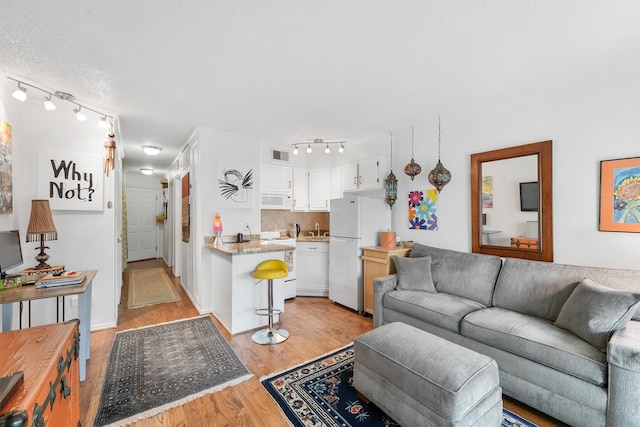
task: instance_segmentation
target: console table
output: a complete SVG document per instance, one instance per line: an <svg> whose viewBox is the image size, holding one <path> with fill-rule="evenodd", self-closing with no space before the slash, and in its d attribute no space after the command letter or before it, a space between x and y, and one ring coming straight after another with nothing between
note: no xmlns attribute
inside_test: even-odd
<svg viewBox="0 0 640 427"><path fill-rule="evenodd" d="M90 355L90 338L92 282L98 270L88 270L82 283L78 285L69 285L39 289L34 285L23 286L0 291L0 304L2 304L2 332L12 331L13 303L41 299L78 295L78 312L80 336L80 380L84 381L86 377L86 361Z"/></svg>

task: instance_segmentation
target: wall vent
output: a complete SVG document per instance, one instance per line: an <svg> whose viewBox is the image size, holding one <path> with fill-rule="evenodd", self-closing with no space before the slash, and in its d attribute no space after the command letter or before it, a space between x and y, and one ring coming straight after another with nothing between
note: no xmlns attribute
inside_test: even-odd
<svg viewBox="0 0 640 427"><path fill-rule="evenodd" d="M289 162L289 153L286 151L272 150L272 160L276 160L280 161Z"/></svg>

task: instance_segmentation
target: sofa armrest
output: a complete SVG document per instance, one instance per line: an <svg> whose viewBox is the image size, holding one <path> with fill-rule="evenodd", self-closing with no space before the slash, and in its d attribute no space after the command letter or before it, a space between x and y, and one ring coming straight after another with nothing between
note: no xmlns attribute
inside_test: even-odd
<svg viewBox="0 0 640 427"><path fill-rule="evenodd" d="M397 282L397 278L396 274L378 277L373 280L373 320L374 328L383 325L383 296L388 292L395 289Z"/></svg>
<svg viewBox="0 0 640 427"><path fill-rule="evenodd" d="M607 426L634 425L640 418L640 396L638 392L640 388L640 321L629 321L627 327L613 334L608 344L607 357L609 369Z"/></svg>

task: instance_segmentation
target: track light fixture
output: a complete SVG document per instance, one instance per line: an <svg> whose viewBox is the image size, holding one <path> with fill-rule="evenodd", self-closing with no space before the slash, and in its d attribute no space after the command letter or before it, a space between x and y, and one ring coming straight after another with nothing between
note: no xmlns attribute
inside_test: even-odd
<svg viewBox="0 0 640 427"><path fill-rule="evenodd" d="M26 100L27 95L26 94L26 88L25 88L21 86L21 82L18 82L18 88L12 95L14 98L22 102Z"/></svg>
<svg viewBox="0 0 640 427"><path fill-rule="evenodd" d="M87 117L81 110L82 107L81 106L77 106L79 107L73 110L78 121L84 121L88 118Z"/></svg>
<svg viewBox="0 0 640 427"><path fill-rule="evenodd" d="M98 126L102 128L107 128L109 121L111 124L113 120L113 116L101 112L76 102L74 96L68 93L59 91L53 92L53 93L39 87L24 82L8 76L7 78L16 82L19 88L11 95L16 99L23 102L26 101L27 95L27 89L23 86L28 86L44 93L43 104L44 108L48 111L56 110L56 106L52 101L53 96L61 100L69 102L77 106L73 110L78 121L83 121L87 119L87 117L82 110L88 110L98 114L101 116L98 122Z"/></svg>
<svg viewBox="0 0 640 427"><path fill-rule="evenodd" d="M338 152L343 154L345 147L346 141L325 141L322 139L315 139L312 141L306 142L301 142L290 144L294 147L292 153L296 156L299 152L298 145L306 143L307 145L306 152L310 155L313 151L311 144L318 144L325 145L324 153L330 154L331 152L330 144L339 144Z"/></svg>
<svg viewBox="0 0 640 427"><path fill-rule="evenodd" d="M56 110L56 106L51 100L51 95L47 96L46 95L43 99L43 103L45 110L50 111Z"/></svg>

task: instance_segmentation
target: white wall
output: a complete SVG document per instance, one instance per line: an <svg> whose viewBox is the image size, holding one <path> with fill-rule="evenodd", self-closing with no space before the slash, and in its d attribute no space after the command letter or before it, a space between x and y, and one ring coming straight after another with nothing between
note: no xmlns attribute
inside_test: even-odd
<svg viewBox="0 0 640 427"><path fill-rule="evenodd" d="M640 269L640 233L598 232L600 160L640 156L640 59L636 58L622 58L619 64L606 63L600 70L585 70L583 75L562 77L544 87L533 87L526 93L514 93L509 102L495 103L489 98L481 108L470 109L463 105L457 111L442 111L442 163L452 174L452 181L443 189L438 202L439 231L408 230L406 202L409 190L433 188L428 184L427 175L437 162L437 117L420 118L415 124L415 159L424 170L413 182L401 171L410 160L411 142L410 123L405 134L397 133L394 155L394 169L399 180L398 193L400 198L393 209L393 224L400 238L440 247L463 251L471 251L470 190L470 154L546 140L553 139L553 205L555 262L559 263L633 269Z"/></svg>
<svg viewBox="0 0 640 427"><path fill-rule="evenodd" d="M23 103L10 97L16 85L2 76L0 83L0 117L12 126L13 134L13 214L0 215L0 229L6 230L16 228L21 231L24 263L19 269L35 266L36 242L25 243L24 238L29 219L32 199L36 198L38 152L42 149L104 155L104 131L96 126L97 117L89 116L88 120L81 123L76 120L71 109L59 105L56 111L46 112L42 106L41 95L35 96L35 90L28 93L29 99ZM50 265L64 264L68 269L80 270L97 269L98 273L93 281L92 314L91 329L97 329L115 326L117 317L116 286L120 286L121 276L115 272L116 238L120 231L116 230L115 209L107 207L109 202L115 207L114 172L108 178L104 177L103 211L66 211L56 210L52 212L58 235L58 240L47 242ZM32 303L32 326L56 321L55 299L36 301ZM71 306L71 298L66 298L66 313L68 319L77 315L77 308ZM17 303L14 309L14 325L17 325Z"/></svg>

